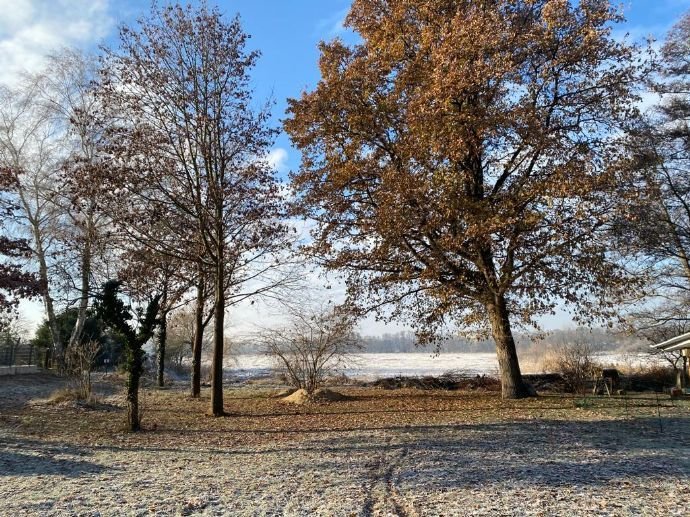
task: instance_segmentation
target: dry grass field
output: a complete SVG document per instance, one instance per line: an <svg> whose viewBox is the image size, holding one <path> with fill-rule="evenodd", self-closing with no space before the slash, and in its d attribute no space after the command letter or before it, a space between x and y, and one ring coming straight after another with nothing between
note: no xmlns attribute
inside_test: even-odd
<svg viewBox="0 0 690 517"><path fill-rule="evenodd" d="M116 380L97 382L98 403L86 405L48 400L64 381L43 374L0 378L0 515L618 515L687 515L690 510L690 403L650 393L613 398L548 395L521 401L502 401L496 393L377 389L344 387L348 400L315 405L294 406L272 397L273 389L251 386L226 390L226 418L207 417L208 399L194 400L186 395L186 386L144 390L144 432L126 434L122 387Z"/></svg>

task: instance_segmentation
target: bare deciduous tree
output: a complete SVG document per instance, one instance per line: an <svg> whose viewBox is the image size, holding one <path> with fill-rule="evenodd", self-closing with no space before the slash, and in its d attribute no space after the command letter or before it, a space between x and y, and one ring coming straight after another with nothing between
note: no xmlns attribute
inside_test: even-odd
<svg viewBox="0 0 690 517"><path fill-rule="evenodd" d="M52 199L63 219L56 237L59 241L60 256L55 265L54 275L62 278L63 304L70 305L77 302L77 320L70 336L63 336L68 347L80 342L92 294L91 287L98 273L97 262L108 260L112 254L108 247L109 220L100 208L99 190L94 183L103 158L99 155L99 145L103 130L103 123L98 117L100 106L95 94L95 81L97 77L97 59L74 49L64 49L47 57L47 62L43 70L33 76L33 81L36 87L34 102L42 107L64 135L61 142L59 182L52 193Z"/></svg>
<svg viewBox="0 0 690 517"><path fill-rule="evenodd" d="M661 50L651 88L660 95L660 100L631 131L627 143L628 155L624 163L630 174L630 188L636 195L626 204L613 234L616 248L631 258L637 272L649 283L642 296L636 299L626 318L626 329L657 343L690 330L690 129L688 125L690 112L690 12L671 30Z"/></svg>
<svg viewBox="0 0 690 517"><path fill-rule="evenodd" d="M89 291L95 272L95 259L105 256L103 231L108 222L100 211L92 172L97 165L96 147L102 127L96 122L97 102L94 95L95 60L76 51L66 49L47 57L43 70L27 77L15 90L3 89L0 111L0 162L15 172L14 195L22 215L14 230L28 238L41 282L43 300L58 361L62 361L64 348L80 341L91 295ZM68 335L62 335L56 323L55 306L71 306L76 301L79 317Z"/></svg>
<svg viewBox="0 0 690 517"><path fill-rule="evenodd" d="M55 301L51 288L54 284L50 271L56 252L56 236L61 214L54 201L63 141L59 125L53 120L49 111L33 101L39 92L35 81L29 80L23 85L15 89L0 87L0 167L12 175L12 193L17 211L13 231L25 238L37 267L37 275L40 282L40 291L50 328L53 345L58 361L61 362L64 354L64 337L60 333L56 320Z"/></svg>
<svg viewBox="0 0 690 517"><path fill-rule="evenodd" d="M102 97L108 108L121 116L120 123L110 131L112 164L119 167L117 174L104 178L106 189L117 195L111 206L121 208L116 215L129 238L197 266L199 281L196 348L200 344L205 278L212 285L214 340L211 414L223 415L222 375L225 313L229 299L241 299L269 289L277 280L270 273L276 269L276 254L287 248L286 227L278 221L282 203L274 172L266 159L276 131L268 126L268 110L254 110L248 76L259 54L246 50L247 37L237 18L226 20L221 13L202 2L198 8L187 6L154 7L150 17L120 31L120 48L107 54Z"/></svg>

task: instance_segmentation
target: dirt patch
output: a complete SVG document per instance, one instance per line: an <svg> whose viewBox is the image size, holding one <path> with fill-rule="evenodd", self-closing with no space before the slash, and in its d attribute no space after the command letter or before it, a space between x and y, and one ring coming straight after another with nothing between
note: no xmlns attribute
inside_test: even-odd
<svg viewBox="0 0 690 517"><path fill-rule="evenodd" d="M421 390L473 391L494 392L499 392L501 388L500 380L495 377L487 375L474 375L461 372L449 372L441 376L406 377L402 376L379 379L375 381L361 384L364 386L381 388L389 390L396 390L409 388ZM567 392L562 375L558 374L531 374L523 375L523 379L528 383L538 392L563 393Z"/></svg>
<svg viewBox="0 0 690 517"><path fill-rule="evenodd" d="M284 402L301 405L313 403L324 403L348 400L350 397L329 389L317 389L311 395L305 389L301 389L281 399Z"/></svg>
<svg viewBox="0 0 690 517"><path fill-rule="evenodd" d="M295 388L287 388L289 389L285 389L279 390L272 394L271 397L280 399L288 397L296 392L298 390Z"/></svg>
<svg viewBox="0 0 690 517"><path fill-rule="evenodd" d="M92 394L91 396L85 399L79 397L77 393L68 388L64 388L56 391L45 399L38 398L32 399L27 402L27 407L32 408L41 409L41 407L69 410L69 409L99 411L120 411L125 409L117 397L109 397L101 399Z"/></svg>
<svg viewBox="0 0 690 517"><path fill-rule="evenodd" d="M542 392L563 393L567 392L567 387L562 375L557 373L546 373L542 374L531 374L523 375L523 380L531 385L538 392Z"/></svg>
<svg viewBox="0 0 690 517"><path fill-rule="evenodd" d="M432 376L413 377L401 376L396 377L379 379L372 382L364 383L364 386L381 388L389 390L408 389L462 391L500 391L500 381L494 377L486 375L474 375L461 372L449 372L441 376L436 377Z"/></svg>

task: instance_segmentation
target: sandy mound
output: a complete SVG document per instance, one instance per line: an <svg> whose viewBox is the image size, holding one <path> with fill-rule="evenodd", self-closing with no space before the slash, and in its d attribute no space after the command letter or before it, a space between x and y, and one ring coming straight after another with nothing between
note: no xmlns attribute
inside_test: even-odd
<svg viewBox="0 0 690 517"><path fill-rule="evenodd" d="M283 398L282 401L287 403L300 404L300 405L309 403L330 402L346 400L350 397L328 389L316 389L310 396L305 389L300 389L288 396Z"/></svg>

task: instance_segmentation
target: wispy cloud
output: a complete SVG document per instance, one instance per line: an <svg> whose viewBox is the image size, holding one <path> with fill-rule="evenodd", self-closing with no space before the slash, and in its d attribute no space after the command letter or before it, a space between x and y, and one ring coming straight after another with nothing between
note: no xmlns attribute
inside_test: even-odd
<svg viewBox="0 0 690 517"><path fill-rule="evenodd" d="M349 8L345 8L326 18L324 18L318 21L316 27L316 31L319 36L324 36L330 38L335 37L344 33L348 30L345 26L345 19L349 11Z"/></svg>
<svg viewBox="0 0 690 517"><path fill-rule="evenodd" d="M0 83L9 84L15 83L24 71L36 71L42 65L45 55L64 46L88 47L100 41L107 34L113 23L109 13L109 0L0 0L0 69Z"/></svg>

